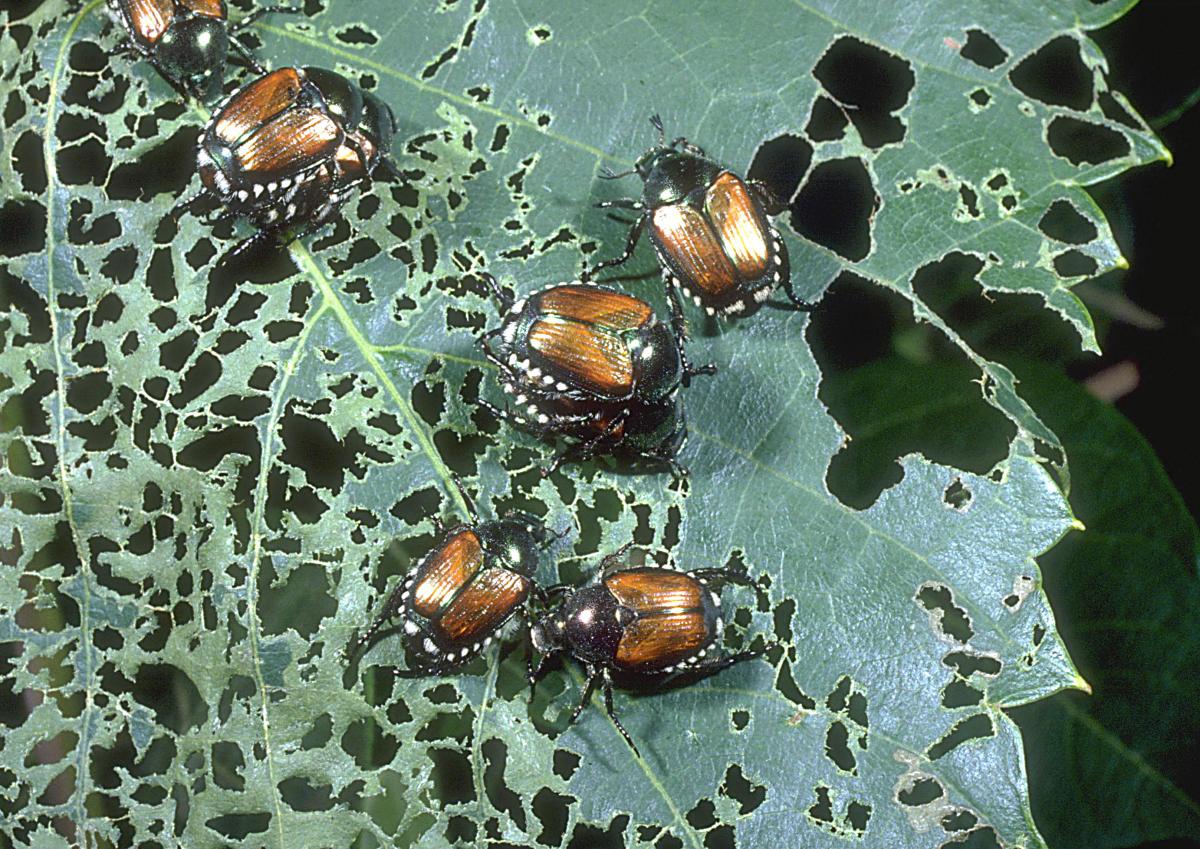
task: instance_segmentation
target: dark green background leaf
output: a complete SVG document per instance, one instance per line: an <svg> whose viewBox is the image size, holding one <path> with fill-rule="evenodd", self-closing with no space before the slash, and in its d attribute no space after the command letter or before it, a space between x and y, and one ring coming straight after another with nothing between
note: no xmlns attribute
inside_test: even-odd
<svg viewBox="0 0 1200 849"><path fill-rule="evenodd" d="M916 270L955 251L977 257L983 287L1036 292L1093 346L1089 320L1070 290L1077 268L1108 269L1121 261L1105 222L1080 187L1166 153L1103 81L1101 56L1082 31L1107 22L1129 3L1015 3L985 13L931 0L883 15L876 3L694 5L309 2L304 20L276 18L257 28L267 62L331 65L374 88L397 109L403 184L380 183L346 207L346 219L243 282L216 264L232 233L166 214L192 181L192 148L204 111L184 106L148 66L114 57L97 1L74 13L55 1L6 28L0 48L6 91L1 169L9 224L0 356L3 473L1 638L8 647L1 835L18 846L76 840L125 845L163 834L189 845L422 845L591 841L606 830L628 844L840 845L1042 844L1031 815L1018 731L1002 711L1079 683L1042 594L1035 558L1068 529L1071 513L1037 452L1053 457L1057 440L1016 393L1009 371L974 352L912 290ZM550 449L474 414L474 400L497 390L474 341L495 316L472 272L487 266L523 292L618 251L622 229L591 205L633 186L598 183L600 167L625 167L653 139L645 118L654 112L734 167L765 167L764 142L787 135L781 172L807 170L785 221L799 292L815 298L846 269L899 293L958 346L1017 435L992 474L975 476L909 456L902 481L865 512L846 507L826 490L826 467L845 436L822 406L803 316L769 309L749 321L698 328L695 356L723 369L689 391L688 487L601 463L538 479ZM519 643L447 682L397 680L380 668L401 656L394 640L374 647L359 671L345 673L340 653L372 605L432 542L431 515L462 510L439 495L452 470L466 477L488 509L517 504L580 531L557 565L571 578L632 537L654 557L691 568L742 560L763 585L758 599L728 593L741 610L726 640L781 639L787 652L662 695L621 694L618 707L648 757L636 762L599 709L562 733L579 675L554 673L529 704ZM1064 105L1017 90L1007 73L1058 37L1083 95ZM1081 246L1044 220L1057 201L1091 224ZM1005 53L996 68L973 62L970 29L987 30ZM862 80L884 79L891 101L860 104ZM814 126L812 111L849 113L841 134ZM1101 135L1116 153L1105 160L1081 132ZM652 280L630 285L661 303Z"/></svg>

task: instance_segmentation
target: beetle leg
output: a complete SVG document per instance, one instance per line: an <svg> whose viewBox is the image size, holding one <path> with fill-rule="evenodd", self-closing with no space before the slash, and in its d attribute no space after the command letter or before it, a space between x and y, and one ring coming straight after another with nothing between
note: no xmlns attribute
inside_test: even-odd
<svg viewBox="0 0 1200 849"><path fill-rule="evenodd" d="M675 331L676 341L682 368L682 383L685 387L690 385L691 377L699 375L712 375L718 372L717 366L712 362L699 367L693 366L686 353L685 346L685 337L681 336L675 325L675 307L679 308L680 323L682 323L682 309L678 301L678 294L675 287L668 285L668 299L674 302L671 308L672 312L672 324Z"/></svg>
<svg viewBox="0 0 1200 849"><path fill-rule="evenodd" d="M683 384L685 387L690 385L690 378L699 375L713 375L717 373L718 369L714 363L710 363L697 367L692 366L689 360L681 353L681 358L683 369Z"/></svg>
<svg viewBox="0 0 1200 849"><path fill-rule="evenodd" d="M298 7L275 5L277 6L267 6L261 7L252 12L236 24L229 27L229 32L234 33L239 32L266 15L274 13L289 14L302 14L302 9Z"/></svg>
<svg viewBox="0 0 1200 849"><path fill-rule="evenodd" d="M770 646L765 646L761 649L752 649L721 657L709 658L691 666L692 670L702 672L705 677L716 674L740 662L762 656Z"/></svg>
<svg viewBox="0 0 1200 849"><path fill-rule="evenodd" d="M657 130L659 138L659 142L658 146L661 148L666 147L665 140L665 130L663 122L660 115L656 113L651 115L649 120L653 127Z"/></svg>
<svg viewBox="0 0 1200 849"><path fill-rule="evenodd" d="M611 677L608 670L604 668L603 675L603 682L605 705L609 717L637 757L641 758L640 752L630 735L619 720L616 714L613 703L612 686Z"/></svg>
<svg viewBox="0 0 1200 849"><path fill-rule="evenodd" d="M785 293L795 310L800 311L811 311L815 308L815 304L804 300L798 297L793 290L790 274L784 277L782 282Z"/></svg>
<svg viewBox="0 0 1200 849"><path fill-rule="evenodd" d="M255 250L273 240L277 240L280 232L277 228L259 230L251 236L244 239L231 251L225 256L224 261L229 261L241 256L248 251Z"/></svg>
<svg viewBox="0 0 1200 849"><path fill-rule="evenodd" d="M535 591L539 598L539 602L548 607L552 603L551 596L556 596L570 591L574 589L573 585L565 583L562 583L543 588L537 588Z"/></svg>
<svg viewBox="0 0 1200 849"><path fill-rule="evenodd" d="M597 202L594 207L604 209L611 208L622 209L630 211L643 211L644 207L643 203L635 199L625 198L620 198Z"/></svg>
<svg viewBox="0 0 1200 849"><path fill-rule="evenodd" d="M596 686L604 675L602 670L589 666L587 667L588 679L583 690L582 696L578 704L572 713L568 722L568 727L573 724L578 718L585 706Z"/></svg>
<svg viewBox="0 0 1200 849"><path fill-rule="evenodd" d="M385 625L389 624L403 608L404 597L409 588L410 580L406 577L404 581L389 595L381 613L377 616L370 626L348 647L346 653L348 659L359 653Z"/></svg>
<svg viewBox="0 0 1200 849"><path fill-rule="evenodd" d="M624 251L620 256L599 263L583 276L588 280L594 275L607 268L621 265L631 258L644 228L645 222L645 215L641 215L633 225L628 234Z"/></svg>
<svg viewBox="0 0 1200 849"><path fill-rule="evenodd" d="M364 177L369 175L368 160L368 156L358 141L349 135L345 135L344 142L355 152L358 157L360 165L362 169Z"/></svg>
<svg viewBox="0 0 1200 849"><path fill-rule="evenodd" d="M755 586L754 582L746 573L726 568L706 568L691 570L688 574L694 577L709 580L720 580L745 586Z"/></svg>
<svg viewBox="0 0 1200 849"><path fill-rule="evenodd" d="M541 473L542 477L547 477L559 468L561 464L569 459L582 462L589 460L592 456L612 435L624 422L629 410L624 410L609 421L601 433L589 440L575 444L555 457L550 466L542 469ZM570 417L560 415L555 417L558 425L568 422L585 422L593 419L589 413Z"/></svg>
<svg viewBox="0 0 1200 849"><path fill-rule="evenodd" d="M404 174L397 164L392 159L389 154L385 154L380 157L377 167L382 167L393 177L397 180L403 182L404 178Z"/></svg>
<svg viewBox="0 0 1200 849"><path fill-rule="evenodd" d="M558 654L559 650L552 650L545 653L538 658L538 662L534 665L533 658L534 652L531 635L530 638L530 650L527 665L527 676L530 686L530 693L532 698L535 686L537 682L541 677L549 660ZM530 626L532 629L532 622Z"/></svg>
<svg viewBox="0 0 1200 849"><path fill-rule="evenodd" d="M773 216L785 211L788 207L787 202L779 197L763 182L756 180L747 180L746 185L768 214Z"/></svg>
<svg viewBox="0 0 1200 849"><path fill-rule="evenodd" d="M500 308L501 313L508 313L515 302L515 298L507 293L500 285L496 277L489 272L482 271L478 274L484 281L490 289ZM488 335L494 335L499 332L499 328Z"/></svg>
<svg viewBox="0 0 1200 849"><path fill-rule="evenodd" d="M614 573L627 568L634 568L625 562L624 554L632 547L632 542L627 542L616 551L604 557L600 563L598 569L601 579L603 579Z"/></svg>
<svg viewBox="0 0 1200 849"><path fill-rule="evenodd" d="M205 197L210 193L202 184L201 187L177 201L168 212L168 216L175 221L182 212L190 212L195 203Z"/></svg>
<svg viewBox="0 0 1200 849"><path fill-rule="evenodd" d="M243 45L237 37L230 37L228 41L240 60L249 68L260 75L265 75L267 72L265 67L255 59L248 49Z"/></svg>
<svg viewBox="0 0 1200 849"><path fill-rule="evenodd" d="M670 147L674 148L677 147L693 155L706 158L707 154L704 150L690 141L685 137L678 137L671 142Z"/></svg>

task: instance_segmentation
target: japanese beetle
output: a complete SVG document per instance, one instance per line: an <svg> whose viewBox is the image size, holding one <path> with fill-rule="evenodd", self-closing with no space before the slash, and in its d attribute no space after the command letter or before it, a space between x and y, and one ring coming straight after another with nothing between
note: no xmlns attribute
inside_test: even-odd
<svg viewBox="0 0 1200 849"><path fill-rule="evenodd" d="M480 521L474 503L459 486L472 520L443 531L437 522L441 541L421 559L403 583L391 593L378 616L350 648L349 656L353 656L391 622L401 621L407 643L422 663L407 671L411 674L439 674L465 664L483 650L518 609L526 607L531 592L539 593L533 581L541 548L557 537L531 516L513 512L493 521Z"/></svg>
<svg viewBox="0 0 1200 849"><path fill-rule="evenodd" d="M533 648L541 655L535 668L530 657L529 683L534 687L550 657L566 652L585 666L588 681L567 725L575 722L597 684L603 687L606 711L635 753L639 752L631 737L615 715L612 693L613 672L637 678L663 678L690 670L709 675L766 652L766 647L723 656L714 648L724 626L720 596L709 586L710 582L728 582L752 585L745 574L728 569L704 569L682 572L667 568L628 565L622 558L629 545L602 561L597 583L579 589L557 586L549 589L547 594L566 596L532 626L530 636Z"/></svg>
<svg viewBox="0 0 1200 849"><path fill-rule="evenodd" d="M198 168L202 189L186 205L206 195L226 208L219 218L247 217L260 231L242 242L233 253L279 238L298 238L319 228L335 214L347 196L381 164L394 169L387 155L396 129L395 115L386 103L335 72L326 69L289 67L270 72L234 92L215 112L202 133L198 153Z"/></svg>
<svg viewBox="0 0 1200 849"><path fill-rule="evenodd" d="M203 99L220 88L229 48L233 47L250 67L258 67L245 48L236 38L230 37L265 15L273 12L298 13L300 9L280 6L261 7L234 25L230 26L225 0L106 0L110 13L125 32L129 40L123 46L142 55L174 86L185 94Z"/></svg>
<svg viewBox="0 0 1200 849"><path fill-rule="evenodd" d="M761 183L746 180L708 158L703 150L681 136L667 145L661 119L656 115L650 119L659 134L659 144L640 157L631 171L603 176L613 179L636 173L644 182L642 198L604 201L598 207L626 209L641 213L631 228L623 255L597 264L592 273L622 264L631 257L643 230L647 230L659 261L676 331L683 336L685 325L677 289L681 289L710 315L741 317L755 312L780 283L795 309L810 310L812 305L796 296L792 288L787 248L776 228L770 222L767 214L781 211L781 205Z"/></svg>
<svg viewBox="0 0 1200 849"><path fill-rule="evenodd" d="M549 474L568 456L584 460L596 453L627 453L667 463L681 472L674 458L687 433L678 388L689 383L692 376L716 371L712 365L694 369L685 356L681 341L644 301L612 288L581 282L554 284L518 301L504 292L490 275L485 275L503 315L500 326L486 333L481 341L486 356L499 369L504 390L513 396L519 411L508 413L484 403L492 413L540 436L565 435L578 441L542 473Z"/></svg>

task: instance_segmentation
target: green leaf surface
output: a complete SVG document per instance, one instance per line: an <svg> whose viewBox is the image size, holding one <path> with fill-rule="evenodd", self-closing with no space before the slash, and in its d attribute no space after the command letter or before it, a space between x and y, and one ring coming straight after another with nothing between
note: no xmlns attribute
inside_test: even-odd
<svg viewBox="0 0 1200 849"><path fill-rule="evenodd" d="M13 845L366 846L595 843L603 834L628 845L940 846L962 841L1043 846L1030 810L1020 734L1002 711L1079 683L1044 598L1034 558L1068 530L1072 514L1037 452L1053 454L1058 441L1018 395L1010 372L973 352L911 290L915 271L954 250L980 256L983 287L1036 292L1093 346L1089 321L1053 258L1073 249L1104 270L1121 261L1105 222L1081 186L1167 154L1131 110L1103 88L1103 59L1084 33L1127 8L1122 2L1014 3L983 11L934 0L885 11L871 3L689 4L307 2L305 18L274 17L255 27L265 62L332 66L374 88L394 106L401 126L394 153L406 180L378 184L347 205L345 219L240 281L217 261L242 230L167 215L192 182L194 139L207 111L179 100L145 63L115 57L101 4L49 2L5 29L0 45L5 90L0 164L6 231L0 322L0 582L0 637L6 649L0 766L0 834ZM539 479L551 449L477 414L474 401L498 393L474 340L496 317L473 272L486 267L525 292L618 252L623 229L592 206L635 186L598 181L601 167L624 168L653 140L645 118L655 112L732 167L749 168L768 140L788 135L793 166L813 151L790 214L781 218L799 293L815 299L847 269L901 293L973 361L988 400L1017 426L1009 456L985 477L908 456L902 481L865 512L844 506L826 490L825 471L845 435L822 407L803 315L768 309L748 321L697 328L693 357L722 369L689 390L688 485L601 462ZM559 574L574 579L631 537L655 559L693 568L744 562L760 589L726 596L738 610L726 641L779 640L784 648L684 689L618 695L618 710L647 757L635 760L597 703L566 731L580 675L555 672L529 701L519 639L447 681L397 679L383 668L402 657L394 638L347 673L341 652L381 597L434 541L432 516L463 512L447 481L458 472L490 511L517 504L579 534L555 553ZM1064 35L1076 46L1089 105L1046 104L1018 90L1007 75L1029 53ZM823 91L874 73L898 86L895 103L833 106L847 118L840 137L804 141ZM1101 162L1087 143L1079 166L1050 151L1047 133L1089 121L1119 153ZM832 184L869 180L840 237L812 227ZM1093 230L1081 246L1049 236L1043 219L1057 200L1072 206ZM1006 58L988 69L960 54L970 29L990 32ZM653 279L629 286L662 305Z"/></svg>

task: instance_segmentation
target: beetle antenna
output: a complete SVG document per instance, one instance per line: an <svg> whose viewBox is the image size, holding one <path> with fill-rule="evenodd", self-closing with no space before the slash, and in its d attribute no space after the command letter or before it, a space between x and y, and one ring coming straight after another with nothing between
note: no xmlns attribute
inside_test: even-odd
<svg viewBox="0 0 1200 849"><path fill-rule="evenodd" d="M467 491L461 479L455 474L452 471L449 475L449 479L465 504L470 518L474 522L478 522L478 513L475 503Z"/></svg>
<svg viewBox="0 0 1200 849"><path fill-rule="evenodd" d="M650 117L650 122L658 132L659 136L659 147L665 147L665 129L660 115L656 113Z"/></svg>
<svg viewBox="0 0 1200 849"><path fill-rule="evenodd" d="M601 170L599 175L601 179L611 180L618 179L635 174L637 169L631 169L621 172L615 172L605 166Z"/></svg>

